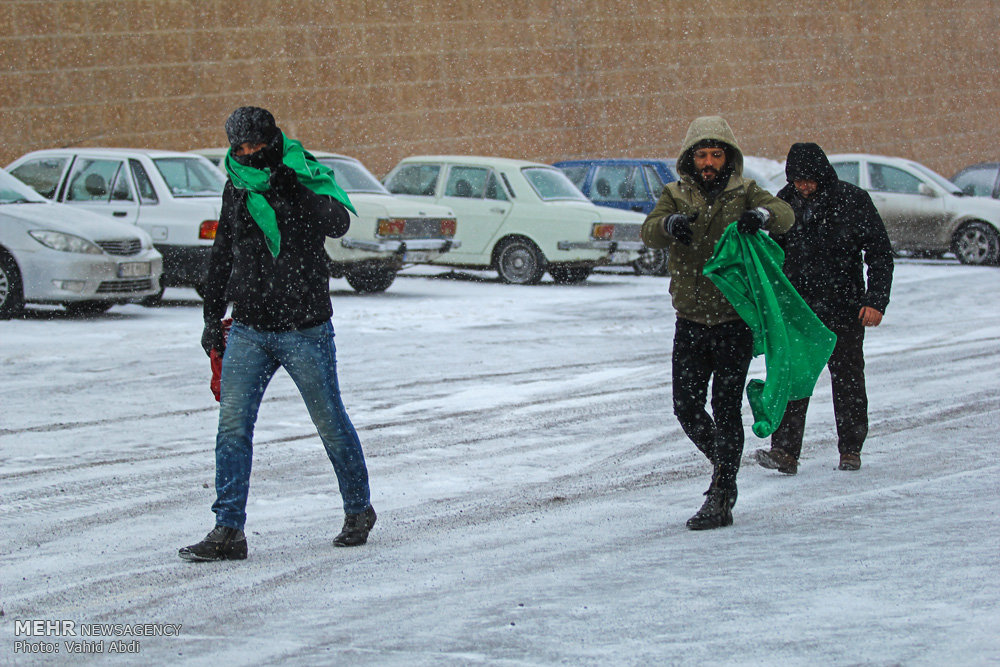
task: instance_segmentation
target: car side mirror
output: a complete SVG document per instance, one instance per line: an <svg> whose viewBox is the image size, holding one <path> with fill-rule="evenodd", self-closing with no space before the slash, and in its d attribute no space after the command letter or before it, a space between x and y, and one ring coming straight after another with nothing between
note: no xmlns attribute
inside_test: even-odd
<svg viewBox="0 0 1000 667"><path fill-rule="evenodd" d="M975 186L972 184L967 184L962 190L963 193L968 196L975 196Z"/></svg>
<svg viewBox="0 0 1000 667"><path fill-rule="evenodd" d="M937 196L937 192L929 185L925 183L921 183L918 187L918 191L920 195L931 197Z"/></svg>

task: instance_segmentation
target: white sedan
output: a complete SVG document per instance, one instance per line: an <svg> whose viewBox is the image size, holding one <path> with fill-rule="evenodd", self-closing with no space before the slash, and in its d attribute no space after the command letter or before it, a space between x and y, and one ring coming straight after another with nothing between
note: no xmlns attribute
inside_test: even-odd
<svg viewBox="0 0 1000 667"><path fill-rule="evenodd" d="M444 205L455 211L458 222L456 237L462 246L431 262L460 267L497 270L502 281L515 284L535 284L547 270L557 283L583 282L597 265L630 266L644 248L638 233L645 216L633 212L597 206L579 191L559 169L546 164L503 158L463 156L414 156L403 160L383 179L389 191L418 201Z"/></svg>
<svg viewBox="0 0 1000 667"><path fill-rule="evenodd" d="M99 214L107 218L133 224L146 231L163 257L164 268L162 284L166 286L190 286L199 290L206 274L208 258L217 227L225 178L205 159L190 154L171 151L82 147L33 151L19 158L7 166L7 171L48 199ZM155 294L150 303L159 299Z"/></svg>
<svg viewBox="0 0 1000 667"><path fill-rule="evenodd" d="M828 156L840 179L857 185L868 191L884 223L894 250L938 257L950 251L964 264L996 264L1000 259L1000 201L967 195L956 185L922 164L902 158L863 154L839 154Z"/></svg>
<svg viewBox="0 0 1000 667"><path fill-rule="evenodd" d="M117 303L134 302L158 293L162 264L161 255L154 249L149 235L139 228L72 207L50 202L9 174L0 171L0 319L7 319L19 313L25 303L61 304L74 313L100 313Z"/></svg>

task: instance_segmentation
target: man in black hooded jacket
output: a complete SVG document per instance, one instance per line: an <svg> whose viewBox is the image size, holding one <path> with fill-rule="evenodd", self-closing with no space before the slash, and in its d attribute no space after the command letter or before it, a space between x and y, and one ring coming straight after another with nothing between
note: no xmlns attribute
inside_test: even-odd
<svg viewBox="0 0 1000 667"><path fill-rule="evenodd" d="M785 251L784 271L791 283L824 324L837 335L837 343L829 361L841 470L858 470L861 464L860 453L868 431L868 402L865 384L863 345L865 326L879 326L889 300L893 269L891 246L883 223L868 193L854 185L840 180L823 150L816 143L796 143L790 149L786 163L787 185L776 195L790 204L795 214L795 224L787 233L771 235ZM771 435L771 450L757 449L756 459L764 467L788 474L797 472L809 398L789 402L781 426ZM868 267L867 286L863 272L864 264Z"/></svg>

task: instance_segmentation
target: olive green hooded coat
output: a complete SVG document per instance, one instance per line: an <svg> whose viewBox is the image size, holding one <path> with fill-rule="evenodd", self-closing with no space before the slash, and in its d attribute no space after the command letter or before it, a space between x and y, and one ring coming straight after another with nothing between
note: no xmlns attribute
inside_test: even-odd
<svg viewBox="0 0 1000 667"><path fill-rule="evenodd" d="M670 292L678 317L711 326L740 319L735 309L708 277L703 275L703 268L713 254L716 245L728 225L739 219L744 211L760 207L767 209L771 216L764 229L778 233L788 232L794 222L794 213L787 203L776 198L751 180L743 178L743 155L727 122L717 115L696 118L690 125L677 162L678 180L665 186L659 201L642 226L642 241L651 248L667 248L669 252ZM710 202L707 191L694 176L692 154L694 145L709 139L727 144L727 162L731 165L729 179L722 193ZM697 214L697 219L691 224L693 239L689 246L678 242L664 230L665 218L674 213Z"/></svg>

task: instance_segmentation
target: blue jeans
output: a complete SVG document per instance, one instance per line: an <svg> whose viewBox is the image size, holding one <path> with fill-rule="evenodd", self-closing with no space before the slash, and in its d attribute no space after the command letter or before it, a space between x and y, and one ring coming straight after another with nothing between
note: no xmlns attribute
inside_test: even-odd
<svg viewBox="0 0 1000 667"><path fill-rule="evenodd" d="M360 441L341 399L336 370L336 355L332 322L292 332L264 332L235 322L230 331L222 365L219 427L216 445L216 481L217 499L212 508L217 524L240 529L244 528L251 470L253 430L265 389L279 367L284 367L300 392L337 475L345 514L365 512L370 502L368 475Z"/></svg>

